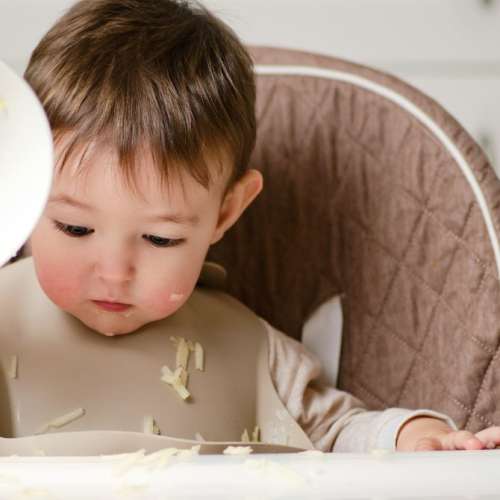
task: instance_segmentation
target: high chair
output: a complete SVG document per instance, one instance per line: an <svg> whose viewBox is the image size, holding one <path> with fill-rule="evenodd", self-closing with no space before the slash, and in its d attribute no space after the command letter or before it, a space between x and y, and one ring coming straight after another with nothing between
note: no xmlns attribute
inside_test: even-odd
<svg viewBox="0 0 500 500"><path fill-rule="evenodd" d="M331 382L359 397L375 410L390 407L429 408L449 414L459 426L474 430L499 423L497 368L500 311L499 282L500 251L498 241L500 184L481 149L451 116L430 98L392 76L344 61L290 50L255 47L251 50L256 63L258 139L250 167L261 169L266 180L263 193L208 257L228 269L227 290L284 332L299 340L314 322L316 345L328 346L317 352L326 367ZM103 443L98 434L72 433L68 425L68 433L21 438L9 453L34 454L34 445L43 444L52 456L0 458L0 495L57 494L66 499L79 498L108 499L117 494L137 494L144 498L244 498L394 498L413 494L415 498L461 498L470 493L490 498L500 490L497 451L396 454L277 455L281 447L261 445L262 457L195 456L184 462L179 456L166 469L161 456L147 458L140 452L120 457L99 457ZM115 442L112 453L161 448L158 436L128 432ZM340 352L340 333L342 345L339 370L328 370ZM221 446L213 445L208 451L220 454Z"/></svg>
<svg viewBox="0 0 500 500"><path fill-rule="evenodd" d="M472 431L500 423L500 400L498 350L500 345L499 226L500 183L482 150L458 122L435 101L393 76L339 59L290 50L258 47L252 49L257 75L257 145L250 165L264 174L264 191L210 255L228 269L228 290L285 334L300 339L303 326L321 305L338 295L342 303L344 322L338 386L358 396L374 410L388 407L429 408L449 414L459 426ZM337 339L329 352L318 352L326 366L337 361ZM325 324L324 337L338 335L335 319Z"/></svg>

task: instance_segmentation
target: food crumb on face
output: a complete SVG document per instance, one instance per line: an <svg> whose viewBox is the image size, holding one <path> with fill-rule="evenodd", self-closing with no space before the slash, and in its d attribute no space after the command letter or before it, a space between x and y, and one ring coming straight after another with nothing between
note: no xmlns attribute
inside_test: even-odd
<svg viewBox="0 0 500 500"><path fill-rule="evenodd" d="M172 293L170 296L170 301L173 302L178 302L184 299L185 295L186 294L178 293Z"/></svg>

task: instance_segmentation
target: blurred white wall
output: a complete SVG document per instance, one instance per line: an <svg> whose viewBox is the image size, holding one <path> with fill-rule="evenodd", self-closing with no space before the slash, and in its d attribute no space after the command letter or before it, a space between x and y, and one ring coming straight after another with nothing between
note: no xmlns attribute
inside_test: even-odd
<svg viewBox="0 0 500 500"><path fill-rule="evenodd" d="M232 26L246 43L297 48L334 55L387 70L409 81L435 98L463 123L476 139L484 144L495 163L500 164L500 0L203 0L205 4ZM31 51L41 36L64 10L72 4L72 0L0 0L0 57L20 73L24 70Z"/></svg>

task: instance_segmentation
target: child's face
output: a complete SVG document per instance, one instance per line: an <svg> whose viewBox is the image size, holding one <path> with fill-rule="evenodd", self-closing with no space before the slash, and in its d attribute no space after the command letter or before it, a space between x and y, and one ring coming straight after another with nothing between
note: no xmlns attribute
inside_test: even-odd
<svg viewBox="0 0 500 500"><path fill-rule="evenodd" d="M150 158L146 154L140 161L141 178L137 180L142 199L125 186L122 175L118 171L117 160L110 147L98 146L87 155L83 164L83 173L74 175L79 158L68 160L64 170L56 175L47 206L31 238L31 246L38 279L47 296L59 307L75 316L92 329L107 335L129 333L149 322L165 318L175 311L187 300L195 285L210 244L221 237L221 207L224 185L222 178L207 190L187 174L183 179L184 190L179 180L172 179L169 189L161 189L156 174L150 166ZM56 158L60 151L56 145Z"/></svg>

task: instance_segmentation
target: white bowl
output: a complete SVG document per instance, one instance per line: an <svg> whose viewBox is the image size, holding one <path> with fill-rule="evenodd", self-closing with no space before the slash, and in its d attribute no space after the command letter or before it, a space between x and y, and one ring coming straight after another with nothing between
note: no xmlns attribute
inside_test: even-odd
<svg viewBox="0 0 500 500"><path fill-rule="evenodd" d="M49 192L52 179L53 163L53 143L49 124L42 107L36 96L27 83L0 60L0 266L10 259L26 241L34 227L44 208Z"/></svg>

